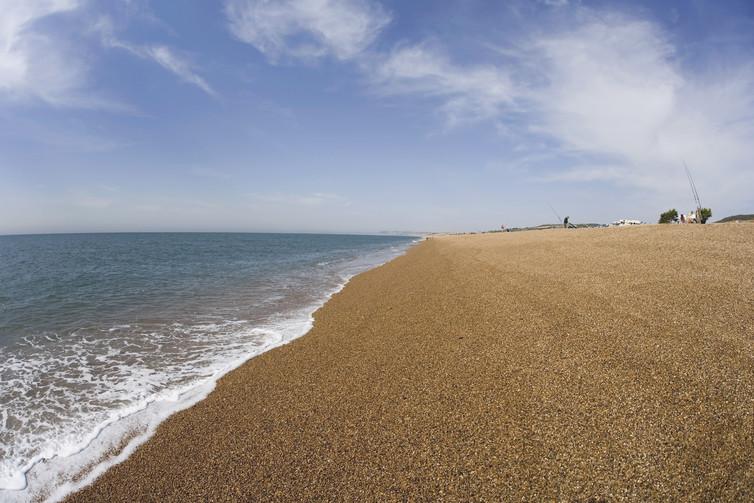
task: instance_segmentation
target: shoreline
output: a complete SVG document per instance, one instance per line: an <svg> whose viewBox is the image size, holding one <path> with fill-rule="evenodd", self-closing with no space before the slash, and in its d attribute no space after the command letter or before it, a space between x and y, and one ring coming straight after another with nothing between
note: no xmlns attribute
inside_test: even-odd
<svg viewBox="0 0 754 503"><path fill-rule="evenodd" d="M161 424L175 414L192 407L208 397L222 378L261 354L294 341L308 333L313 326L315 313L346 286L352 278L364 272L381 266L404 253L421 240L415 240L399 248L381 251L386 255L359 272L342 272L342 281L334 288L323 292L322 296L312 304L287 313L285 325L301 326L293 333L279 328L280 321L259 326L252 329L270 334L265 342L247 353L230 362L202 381L153 397L142 405L113 417L97 427L85 444L63 455L55 455L34 460L24 471L24 487L17 489L6 489L1 492L12 501L40 500L49 501L61 501L92 483L109 469L123 462L144 443L149 441ZM58 484L50 484L51 479L58 479ZM370 255L354 259L359 261Z"/></svg>
<svg viewBox="0 0 754 503"><path fill-rule="evenodd" d="M738 499L752 496L754 466L748 456L754 446L752 401L754 382L751 301L754 235L736 227L673 229L650 226L635 229L431 237L389 262L357 275L314 313L314 326L302 337L259 355L223 376L208 397L162 422L154 435L122 463L114 466L91 485L68 497L67 501L290 499L518 498L699 499L718 497ZM711 259L708 263L688 264L681 252Z"/></svg>

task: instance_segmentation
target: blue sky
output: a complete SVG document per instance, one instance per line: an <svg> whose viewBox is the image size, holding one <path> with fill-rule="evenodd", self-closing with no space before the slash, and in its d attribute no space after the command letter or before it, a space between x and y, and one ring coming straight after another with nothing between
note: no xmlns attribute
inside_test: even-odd
<svg viewBox="0 0 754 503"><path fill-rule="evenodd" d="M164 2L143 0L0 0L0 233L163 230L371 232L385 230L456 231L536 224L555 220L549 205L575 222L608 222L622 217L654 221L668 207L689 211L693 203L683 169L684 159L693 172L704 205L712 207L715 218L754 210L754 5L749 1L603 1L529 0L509 1L245 0Z"/></svg>

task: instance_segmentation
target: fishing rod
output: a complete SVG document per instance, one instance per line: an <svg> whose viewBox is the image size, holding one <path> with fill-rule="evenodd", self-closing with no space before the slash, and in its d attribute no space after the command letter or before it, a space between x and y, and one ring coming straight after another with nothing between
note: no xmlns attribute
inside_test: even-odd
<svg viewBox="0 0 754 503"><path fill-rule="evenodd" d="M556 211L551 204L548 203L548 205L556 217L557 219L558 224L559 224L563 221L562 220Z"/></svg>
<svg viewBox="0 0 754 503"><path fill-rule="evenodd" d="M687 166L687 165L684 159L684 166L691 189L694 200L697 207L699 209L701 208L701 204L699 196L693 179L690 171Z"/></svg>

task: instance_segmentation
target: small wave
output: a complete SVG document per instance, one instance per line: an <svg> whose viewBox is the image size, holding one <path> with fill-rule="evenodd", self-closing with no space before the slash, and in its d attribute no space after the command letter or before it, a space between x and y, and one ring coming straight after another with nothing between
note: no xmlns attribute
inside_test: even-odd
<svg viewBox="0 0 754 503"><path fill-rule="evenodd" d="M126 330L131 328L131 325L127 324L123 324L119 325L116 325L108 329L109 332L113 332L122 330Z"/></svg>
<svg viewBox="0 0 754 503"><path fill-rule="evenodd" d="M1 373L0 390L1 419L6 428L0 431L0 500L9 502L39 500L56 501L91 482L109 467L122 461L139 445L151 437L157 426L173 413L186 408L206 397L220 377L254 356L304 335L313 326L313 313L334 294L341 290L354 274L386 262L403 250L381 250L340 263L330 272L336 280L305 304L294 305L263 320L242 318L156 323L122 323L98 330L90 328L76 330L64 337L59 334L47 333L24 337L16 348L0 348ZM34 410L27 407L30 395L34 401Z"/></svg>

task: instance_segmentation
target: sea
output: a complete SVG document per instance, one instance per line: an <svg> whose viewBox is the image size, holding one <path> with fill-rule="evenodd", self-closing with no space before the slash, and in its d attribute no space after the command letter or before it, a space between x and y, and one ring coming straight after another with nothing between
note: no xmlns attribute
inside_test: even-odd
<svg viewBox="0 0 754 503"><path fill-rule="evenodd" d="M396 236L228 233L119 233L0 236L0 501L56 501L92 481L108 467L125 459L136 447L148 439L162 420L206 397L221 376L256 355L302 336L313 326L312 314L354 275L385 262L404 252L417 238Z"/></svg>

